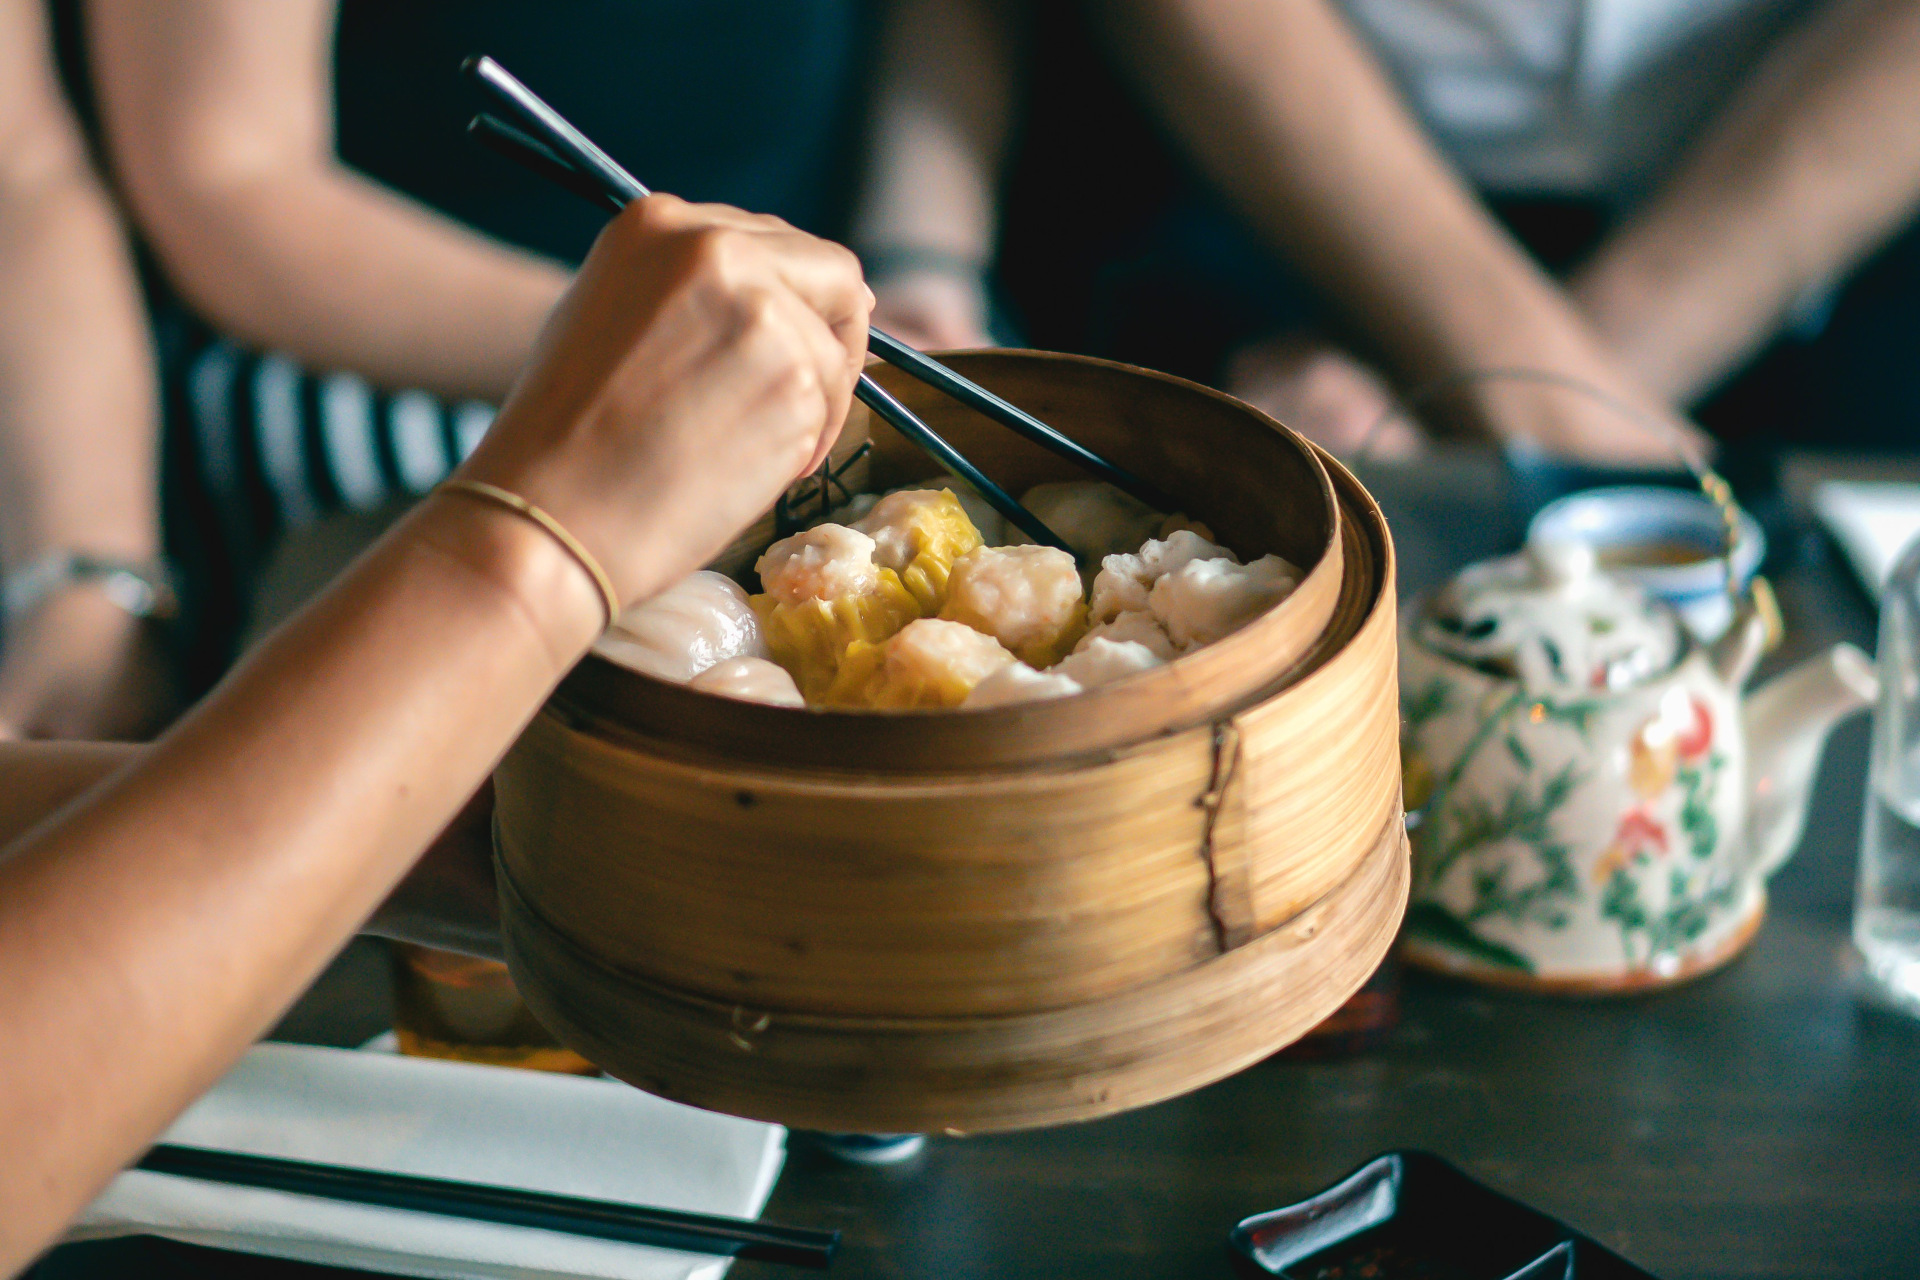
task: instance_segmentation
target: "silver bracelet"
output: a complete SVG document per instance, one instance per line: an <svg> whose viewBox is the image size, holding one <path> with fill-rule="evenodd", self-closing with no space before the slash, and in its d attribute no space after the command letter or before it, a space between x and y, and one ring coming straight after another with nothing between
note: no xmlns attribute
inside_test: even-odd
<svg viewBox="0 0 1920 1280"><path fill-rule="evenodd" d="M179 603L171 575L162 564L137 562L72 549L59 549L46 553L8 577L0 588L0 614L11 627L62 588L71 585L95 585L113 603L137 618L165 621L178 615Z"/></svg>

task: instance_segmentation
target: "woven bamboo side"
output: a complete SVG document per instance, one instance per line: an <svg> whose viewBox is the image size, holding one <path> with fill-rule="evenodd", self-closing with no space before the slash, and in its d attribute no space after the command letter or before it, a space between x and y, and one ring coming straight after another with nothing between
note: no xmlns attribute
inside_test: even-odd
<svg viewBox="0 0 1920 1280"><path fill-rule="evenodd" d="M1316 669L1274 697L1266 698L1234 717L1242 740L1268 744L1241 760L1234 811L1223 816L1222 829L1247 841L1257 854L1248 859L1245 914L1249 931L1256 935L1289 919L1328 890L1326 869L1341 862L1340 849L1358 851L1366 836L1400 813L1396 579L1391 541L1378 506L1351 475L1327 457L1343 507L1349 577L1327 637L1327 651L1308 656Z"/></svg>
<svg viewBox="0 0 1920 1280"><path fill-rule="evenodd" d="M503 865L506 941L516 981L544 1024L615 1075L651 1092L710 1109L815 1129L879 1132L922 1131L985 1132L1086 1120L1163 1100L1222 1078L1292 1042L1342 1004L1376 968L1392 944L1406 900L1409 873L1404 830L1396 814L1351 876L1294 920L1251 943L1159 983L1091 1004L1020 1016L931 1019L863 1019L781 1014L747 1005L708 1001L611 971L552 932L520 899Z"/></svg>
<svg viewBox="0 0 1920 1280"><path fill-rule="evenodd" d="M1189 966L1215 949L1206 911L1207 873L1199 854L1206 817L1194 802L1207 790L1212 764L1209 734L1201 730L1160 741L1099 767L894 783L704 766L653 756L541 715L495 777L502 860L536 906L554 918L574 941L620 969L718 1000L744 1000L771 1007L879 1015L936 1015L1060 1006L1103 997Z"/></svg>

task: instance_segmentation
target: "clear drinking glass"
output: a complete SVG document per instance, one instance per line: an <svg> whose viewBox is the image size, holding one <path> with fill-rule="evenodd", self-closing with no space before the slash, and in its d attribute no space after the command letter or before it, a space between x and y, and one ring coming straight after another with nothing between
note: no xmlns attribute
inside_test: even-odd
<svg viewBox="0 0 1920 1280"><path fill-rule="evenodd" d="M1882 595L1878 652L1881 698L1875 715L1853 932L1873 994L1920 1015L1920 543L1918 539L1899 557Z"/></svg>

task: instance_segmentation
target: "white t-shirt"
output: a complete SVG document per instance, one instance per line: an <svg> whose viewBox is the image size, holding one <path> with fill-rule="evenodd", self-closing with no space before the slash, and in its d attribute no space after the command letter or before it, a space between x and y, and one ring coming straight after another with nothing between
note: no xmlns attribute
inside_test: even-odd
<svg viewBox="0 0 1920 1280"><path fill-rule="evenodd" d="M1443 150L1476 185L1498 194L1576 194L1630 201L1658 181L1773 41L1818 0L1339 0L1349 17L1400 83L1412 106Z"/></svg>

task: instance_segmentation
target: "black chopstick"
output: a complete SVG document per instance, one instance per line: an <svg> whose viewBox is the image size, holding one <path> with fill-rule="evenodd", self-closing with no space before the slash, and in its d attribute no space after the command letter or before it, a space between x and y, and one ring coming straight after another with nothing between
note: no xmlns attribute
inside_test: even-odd
<svg viewBox="0 0 1920 1280"><path fill-rule="evenodd" d="M597 187L596 198L619 206L650 194L647 188L490 57L480 56L467 59L461 70L487 89L532 131L533 150L517 146L515 138L528 136L484 114L469 125L470 133L496 152L518 160L534 172L553 179L552 164L569 165ZM1003 517L1038 543L1074 553L1067 543L962 455L953 446L865 374L860 375L854 392L871 410L978 491ZM1066 440L1036 421L1042 431L1062 441ZM892 347L912 350L888 337ZM901 366L906 371L920 377L919 369ZM576 184L560 184L579 194ZM966 382L947 370L949 379ZM980 397L991 394L974 386Z"/></svg>
<svg viewBox="0 0 1920 1280"><path fill-rule="evenodd" d="M606 189L560 158L538 140L484 112L470 121L467 132L477 143L595 205L616 213L623 207Z"/></svg>
<svg viewBox="0 0 1920 1280"><path fill-rule="evenodd" d="M1158 511L1173 512L1177 505L1156 486L1081 445L1035 417L882 330L870 328L869 347L878 357L1064 458L1077 463L1111 485Z"/></svg>
<svg viewBox="0 0 1920 1280"><path fill-rule="evenodd" d="M140 1170L455 1218L545 1230L659 1248L826 1269L839 1245L839 1232L780 1227L747 1220L228 1151L164 1144L155 1146L134 1166Z"/></svg>

